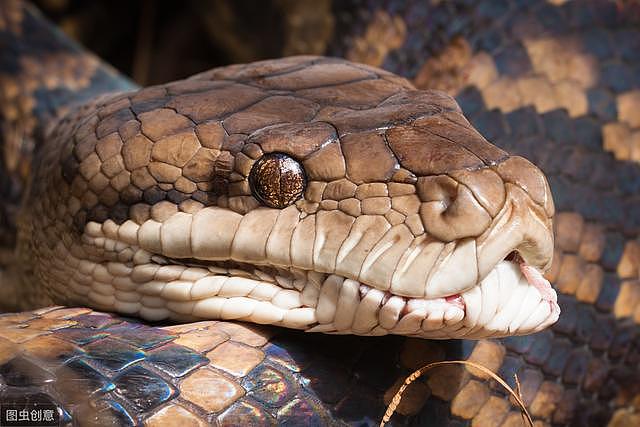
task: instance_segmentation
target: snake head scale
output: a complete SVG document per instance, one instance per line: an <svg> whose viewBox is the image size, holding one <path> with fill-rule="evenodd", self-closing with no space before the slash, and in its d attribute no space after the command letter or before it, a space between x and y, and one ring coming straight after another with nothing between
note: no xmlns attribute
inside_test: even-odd
<svg viewBox="0 0 640 427"><path fill-rule="evenodd" d="M416 90L408 81L386 71L338 59L318 57L293 57L215 69L178 82L105 96L70 110L48 130L48 145L39 151L19 225L20 253L31 260L27 276L38 289L31 304L79 304L154 321L214 319L238 320L327 333L370 335L396 334L439 339L492 337L534 333L558 320L556 293L542 275L550 265L553 252L553 200L544 174L526 159L510 155L487 141L465 118L457 103L443 92Z"/></svg>

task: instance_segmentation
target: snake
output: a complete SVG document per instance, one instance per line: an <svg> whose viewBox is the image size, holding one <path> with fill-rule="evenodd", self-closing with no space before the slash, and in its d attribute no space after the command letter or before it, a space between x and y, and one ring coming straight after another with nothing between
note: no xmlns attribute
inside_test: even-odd
<svg viewBox="0 0 640 427"><path fill-rule="evenodd" d="M64 36L27 3L10 1L0 5L2 155L0 184L5 201L2 208L2 304L10 313L0 315L0 401L18 405L51 405L61 424L96 425L300 425L376 425L407 373L431 361L455 358L478 362L518 387L537 425L633 425L638 423L638 330L633 313L639 298L637 225L639 170L631 141L638 124L639 86L624 70L636 63L633 49L622 43L613 66L605 61L599 78L594 57L608 50L599 44L593 53L580 43L580 30L595 23L633 41L634 5L599 3L580 14L580 6L547 3L510 12L517 45L501 45L499 34L509 7L499 2L421 5L367 4L373 13L352 16L334 53L343 57L299 56L216 68L176 82L140 88ZM400 425L518 425L523 421L504 393L471 368L450 365L411 385L391 422ZM411 68L422 48L408 38L425 18L444 35L420 69ZM534 17L571 16L569 35L548 24L540 30ZM605 102L615 92L614 112ZM478 21L452 21L452 15Z"/></svg>

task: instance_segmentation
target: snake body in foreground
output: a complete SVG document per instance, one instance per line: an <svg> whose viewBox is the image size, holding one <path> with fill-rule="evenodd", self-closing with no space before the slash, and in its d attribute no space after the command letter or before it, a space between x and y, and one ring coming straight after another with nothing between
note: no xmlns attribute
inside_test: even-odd
<svg viewBox="0 0 640 427"><path fill-rule="evenodd" d="M554 205L546 178L536 166L489 143L465 118L454 100L442 92L419 90L403 78L377 68L333 58L294 57L215 69L175 83L139 89L47 27L29 7L11 2L1 5L0 40L11 49L2 57L4 185L13 190L4 211L9 241L17 246L1 286L5 304L19 310L47 307L0 317L2 401L35 400L55 401L65 422L157 425L185 421L222 424L375 422L381 416L384 391L397 388L400 377L397 354L405 367L461 353L507 374L510 361L499 341L432 343L421 338L481 338L538 333L558 320L557 295L541 274L552 266ZM415 416L431 392L435 397L416 418L398 418L397 423L413 423L434 416L449 418L443 407L448 400L456 422L476 417L517 422L503 397L493 396L478 373L455 368L414 386L411 401L398 412ZM553 374L569 382L598 357L557 373L517 367L528 401L559 390ZM513 338L509 347L536 367L545 350L534 348L548 338ZM420 339L318 336L228 321L234 320L333 334L413 336ZM533 416L558 423L571 421L574 413L542 412L551 405L538 402ZM154 322L171 320L182 324L162 327L83 308L52 308L52 304L95 309Z"/></svg>

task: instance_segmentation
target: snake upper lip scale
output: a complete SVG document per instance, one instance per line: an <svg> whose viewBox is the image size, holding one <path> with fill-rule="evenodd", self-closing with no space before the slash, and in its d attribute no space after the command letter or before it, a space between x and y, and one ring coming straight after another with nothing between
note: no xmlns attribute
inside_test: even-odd
<svg viewBox="0 0 640 427"><path fill-rule="evenodd" d="M399 334L429 338L475 338L533 333L553 324L560 315L555 293L540 273L550 265L553 250L552 219L554 209L550 191L542 172L523 158L509 155L486 141L466 120L455 101L444 93L416 90L407 81L385 71L333 58L295 57L216 69L186 80L102 98L70 111L49 133L50 145L41 152L18 227L21 254L37 261L25 277L42 288L33 304L81 304L153 320L235 319L329 333L369 335Z"/></svg>

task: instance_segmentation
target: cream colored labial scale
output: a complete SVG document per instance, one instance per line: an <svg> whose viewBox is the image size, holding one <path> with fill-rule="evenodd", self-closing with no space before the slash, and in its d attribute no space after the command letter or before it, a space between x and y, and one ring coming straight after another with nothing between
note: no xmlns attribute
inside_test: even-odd
<svg viewBox="0 0 640 427"><path fill-rule="evenodd" d="M466 311L436 295L450 292L446 285L465 262L476 257L476 241L471 239L445 245L425 237L408 238L405 226L392 226L380 216L361 216L354 220L341 212L302 216L295 206L283 210L255 209L244 216L223 208L205 208L195 213L177 212L160 222L150 219L139 225L130 220L118 225L109 219L102 224L88 222L80 243L73 244L70 255L62 243L56 246L56 259L68 259L66 263L57 263L53 292L67 296L69 289L58 289L66 272L74 300L106 310L113 310L129 315L137 315L149 320L174 319L226 319L278 325L318 332L381 335L389 333L438 338L464 335L470 337L531 332L552 321L549 305L541 303L539 291L527 283L514 263L501 262L475 287L475 276L458 279L454 291L461 288ZM437 294L430 298L394 295L396 290L419 294L419 289L408 288L408 278L420 269L427 295ZM393 294L385 294L385 285L379 281L371 287L353 279L355 270L361 279L378 270L387 270L387 287ZM230 260L256 266L254 272L218 264L207 267L206 262L222 262ZM360 262L361 269L352 269L349 279L335 271L345 268L347 262ZM205 264L196 266L178 264L181 258L201 260ZM344 227L332 231L328 224L339 218ZM320 272L299 267L308 264L321 264ZM371 229L357 225L362 224L379 230L371 235ZM401 245L386 244L399 239ZM418 261L430 265L426 269Z"/></svg>

